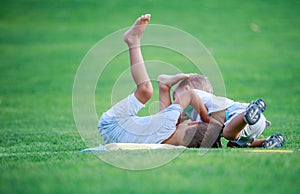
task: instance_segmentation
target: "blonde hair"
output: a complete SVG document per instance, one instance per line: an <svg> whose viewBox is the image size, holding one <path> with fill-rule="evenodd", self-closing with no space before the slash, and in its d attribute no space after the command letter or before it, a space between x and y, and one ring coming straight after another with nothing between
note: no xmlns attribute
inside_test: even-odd
<svg viewBox="0 0 300 194"><path fill-rule="evenodd" d="M190 74L190 76L189 78L184 80L179 83L177 87L179 88L183 87L187 85L191 87L191 89L197 89L205 91L209 93L213 93L213 89L211 84L207 77L197 74Z"/></svg>

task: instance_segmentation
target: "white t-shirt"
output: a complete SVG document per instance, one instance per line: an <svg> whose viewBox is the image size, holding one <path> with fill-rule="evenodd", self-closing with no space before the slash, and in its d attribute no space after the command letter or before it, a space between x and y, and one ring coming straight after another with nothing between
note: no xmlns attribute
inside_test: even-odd
<svg viewBox="0 0 300 194"><path fill-rule="evenodd" d="M153 115L141 117L136 115L144 106L135 96L133 93L126 98L117 103L106 112L102 114L101 118L99 119L98 128L100 135L102 139L105 144L112 143L147 143L158 144L169 138L175 131L177 122L180 115L183 111L181 105L177 104L173 104Z"/></svg>
<svg viewBox="0 0 300 194"><path fill-rule="evenodd" d="M208 114L219 111L224 110L231 106L235 103L233 100L223 97L216 96L212 94L201 90L195 89L192 90L197 94L204 104L208 111ZM202 121L199 114L197 112L192 106L188 106L184 111L189 117L192 121Z"/></svg>

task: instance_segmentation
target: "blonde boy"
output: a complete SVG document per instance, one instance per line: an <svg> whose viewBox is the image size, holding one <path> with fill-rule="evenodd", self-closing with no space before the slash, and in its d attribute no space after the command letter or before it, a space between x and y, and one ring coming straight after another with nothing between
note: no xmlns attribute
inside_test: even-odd
<svg viewBox="0 0 300 194"><path fill-rule="evenodd" d="M257 140L256 138L261 135L265 128L270 126L271 124L264 116L262 113L266 108L266 104L264 100L260 98L255 101L248 104L245 103L235 102L228 98L215 96L212 93L213 90L209 88L210 84L206 77L193 74L188 80L184 80L180 82L175 90L174 89L173 96L174 100L180 97L182 93L191 90L195 92L204 104L207 110L206 114L199 115L192 106L188 106L184 111L192 121L206 122L208 116L216 113L223 114L225 119L223 121L224 127L222 131L222 136L229 140L228 147L263 147L267 148L276 147L281 147L285 142L283 135L279 133L273 135L266 139Z"/></svg>

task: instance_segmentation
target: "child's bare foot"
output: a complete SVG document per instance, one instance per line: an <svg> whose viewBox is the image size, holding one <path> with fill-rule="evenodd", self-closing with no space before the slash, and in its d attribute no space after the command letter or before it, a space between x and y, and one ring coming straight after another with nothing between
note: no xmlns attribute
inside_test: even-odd
<svg viewBox="0 0 300 194"><path fill-rule="evenodd" d="M151 16L151 14L145 14L147 15L143 15L137 19L130 29L124 33L123 38L125 42L126 42L129 47L138 46L140 45L140 41L143 33L147 25L150 20Z"/></svg>
<svg viewBox="0 0 300 194"><path fill-rule="evenodd" d="M165 85L163 86L168 86L169 88L176 84L177 83L182 80L185 79L189 78L189 74L185 74L181 73L180 74L172 75L164 75L166 74L159 75L157 79L160 86Z"/></svg>

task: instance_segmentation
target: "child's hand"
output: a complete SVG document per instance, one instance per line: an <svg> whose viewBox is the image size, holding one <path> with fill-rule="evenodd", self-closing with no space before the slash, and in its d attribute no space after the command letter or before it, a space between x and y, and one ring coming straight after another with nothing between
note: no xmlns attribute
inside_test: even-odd
<svg viewBox="0 0 300 194"><path fill-rule="evenodd" d="M180 116L181 120L181 122L188 120L189 118L187 114L183 112Z"/></svg>

